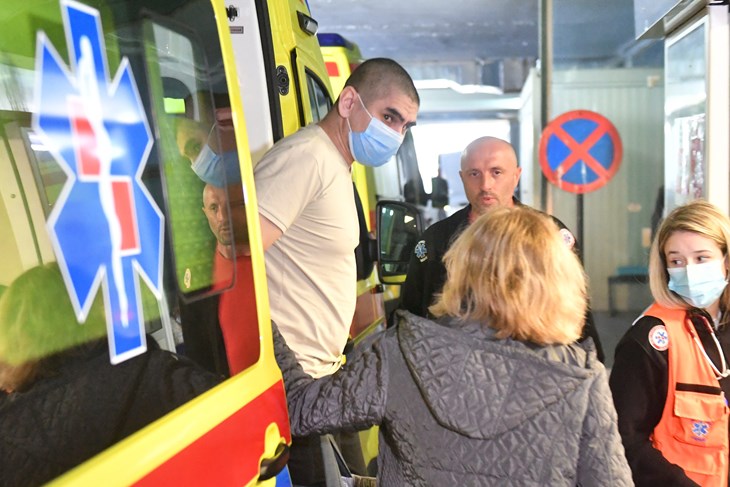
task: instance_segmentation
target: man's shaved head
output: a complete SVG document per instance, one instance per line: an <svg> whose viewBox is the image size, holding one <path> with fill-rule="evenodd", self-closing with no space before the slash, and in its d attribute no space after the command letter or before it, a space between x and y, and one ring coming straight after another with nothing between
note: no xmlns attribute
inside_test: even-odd
<svg viewBox="0 0 730 487"><path fill-rule="evenodd" d="M346 82L345 86L351 86L359 93L366 104L374 99L387 95L392 90L399 91L407 96L418 105L420 105L420 99L412 79L405 69L393 60L385 58L373 58L364 62L355 69Z"/></svg>
<svg viewBox="0 0 730 487"><path fill-rule="evenodd" d="M520 177L521 170L518 166L517 157L512 145L501 139L489 136L485 136L472 141L462 153L460 174L467 198L472 206L472 211L475 216L483 214L488 208L498 206L513 206L512 198Z"/></svg>

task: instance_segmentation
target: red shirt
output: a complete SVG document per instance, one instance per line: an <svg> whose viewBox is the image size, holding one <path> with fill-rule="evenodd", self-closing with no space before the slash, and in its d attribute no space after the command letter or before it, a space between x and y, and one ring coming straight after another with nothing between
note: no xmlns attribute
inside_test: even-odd
<svg viewBox="0 0 730 487"><path fill-rule="evenodd" d="M222 289L228 287L220 296L218 315L220 325L225 345L227 358L231 375L235 375L254 364L258 359L260 352L260 339L253 283L253 273L250 255L236 255L234 276L234 261L225 258L220 252L216 252L213 275L214 281L214 289ZM231 280L235 278L234 285L230 288Z"/></svg>

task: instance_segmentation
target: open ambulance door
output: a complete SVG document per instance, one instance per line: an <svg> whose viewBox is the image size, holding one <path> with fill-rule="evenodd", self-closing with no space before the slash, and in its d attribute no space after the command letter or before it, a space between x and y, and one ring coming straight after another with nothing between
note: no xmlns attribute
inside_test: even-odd
<svg viewBox="0 0 730 487"><path fill-rule="evenodd" d="M154 344L190 359L220 378L222 382L126 435L101 434L115 428L112 417L98 414L53 418L60 424L85 424L67 438L82 440L94 424L95 438L110 436L114 439L43 480L64 485L287 485L286 454L291 439L281 375L274 360L263 256L246 123L236 69L225 5L219 0L39 0L6 0L4 7L13 14L0 18L0 75L5 83L0 99L0 249L3 257L0 267L0 302L9 296L17 279L40 265L56 266L63 291L58 309L69 310L74 327L54 333L54 321L34 324L45 336L11 356L5 348L0 361L21 365L51 357L59 364L67 351L91 341L101 341L109 369L120 370ZM231 244L247 242L251 252L224 263L217 255L219 229L204 208L206 185L217 186L228 227L233 228ZM230 169L219 186L203 178L201 148L214 147ZM41 284L34 294L36 308L57 304ZM122 404L152 404L150 398L121 396L104 398ZM234 297L240 308L223 325L224 303ZM90 329L89 312L101 305L100 326ZM2 325L0 343L6 343L10 333ZM94 410L80 402L73 411ZM12 417L0 417L0 423L11 424Z"/></svg>

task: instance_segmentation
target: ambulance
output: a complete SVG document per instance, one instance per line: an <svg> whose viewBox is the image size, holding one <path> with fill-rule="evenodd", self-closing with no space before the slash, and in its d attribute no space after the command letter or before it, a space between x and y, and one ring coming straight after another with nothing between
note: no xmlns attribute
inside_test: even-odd
<svg viewBox="0 0 730 487"><path fill-rule="evenodd" d="M92 453L76 458L68 451L57 456L76 459L61 465L53 455L43 460L49 472L36 474L55 485L291 485L286 466L291 436L281 375L274 360L264 264L252 168L275 141L324 116L335 99L315 35L318 26L305 1L297 0L48 0L5 0L0 16L0 244L0 377L16 377L28 365L73 383L98 383L102 369L115 377L148 353L176 353L184 370L225 378L127 433L105 434L116 427L114 416L93 408L103 403L122 411L135 411L136 397L111 394L78 406L82 417L50 417L65 425L82 425L72 435L83 447L91 448L84 435L113 438ZM43 438L14 438L12 400L27 382L0 382L0 421L5 423L2 454L24 455L23 444L50 446ZM107 365L88 367L89 342L98 344ZM224 239L231 248L247 248L250 252L220 258L216 248ZM372 306L361 318L365 328L382 322ZM373 251L360 261L366 275L372 272ZM13 468L0 470L0 484L8 484ZM31 320L36 312L48 317L47 324ZM152 396L140 399L161 408ZM367 231L363 242L372 247Z"/></svg>

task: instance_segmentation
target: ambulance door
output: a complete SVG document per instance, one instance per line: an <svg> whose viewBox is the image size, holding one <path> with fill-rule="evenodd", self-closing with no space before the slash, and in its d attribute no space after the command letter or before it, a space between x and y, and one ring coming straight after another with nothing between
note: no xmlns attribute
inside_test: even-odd
<svg viewBox="0 0 730 487"><path fill-rule="evenodd" d="M283 137L283 131L277 84L279 80L268 74L276 72L271 35L269 28L268 9L265 3L252 0L232 0L226 4L229 26L243 103L246 120L248 137L252 160L255 165L279 138Z"/></svg>
<svg viewBox="0 0 730 487"><path fill-rule="evenodd" d="M8 0L0 24L0 213L0 391L9 391L9 400L0 400L0 451L13 457L15 481L6 482L9 470L0 471L0 484L131 485L289 485L285 463L291 438L281 375L274 360L263 257L245 121L224 5L206 0L132 0L128 1ZM89 389L104 392L90 397ZM14 448L22 440L28 448Z"/></svg>
<svg viewBox="0 0 730 487"><path fill-rule="evenodd" d="M294 31L296 42L296 47L291 53L295 82L299 103L300 122L302 126L321 120L327 113L333 104L334 98L318 42L315 35L317 24L301 3L297 3L297 9L294 14L297 19L297 25Z"/></svg>
<svg viewBox="0 0 730 487"><path fill-rule="evenodd" d="M262 0L257 0L260 26L265 53L267 49L266 36L270 36L270 55L265 61L271 63L267 68L273 75L270 92L278 101L272 105L272 116L275 140L295 132L312 121L317 120L327 112L322 108L332 100L331 91L314 33L316 32L316 23L310 15L306 2L299 0L282 0L266 2ZM307 86L307 77L303 67L308 67L310 72L319 80L319 88L322 93L321 106L313 113ZM281 133L276 130L280 120Z"/></svg>

